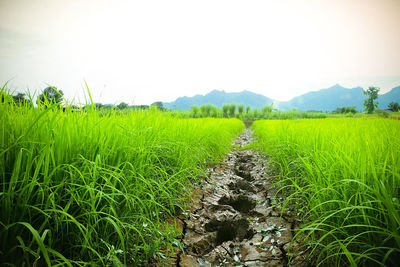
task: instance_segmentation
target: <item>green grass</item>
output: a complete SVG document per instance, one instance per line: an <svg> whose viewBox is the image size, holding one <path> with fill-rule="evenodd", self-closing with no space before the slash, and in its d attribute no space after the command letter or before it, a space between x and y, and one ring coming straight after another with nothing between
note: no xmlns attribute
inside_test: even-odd
<svg viewBox="0 0 400 267"><path fill-rule="evenodd" d="M400 256L400 121L391 119L371 118L361 118L353 119L332 119L281 121L256 121L253 125L259 148L270 156L271 161L276 168L279 180L278 185L282 193L287 192L286 205L296 205L304 223L298 233L298 237L308 241L320 265L333 266L399 266ZM308 235L308 239L304 239L304 235Z"/></svg>
<svg viewBox="0 0 400 267"><path fill-rule="evenodd" d="M208 117L221 118L225 117L228 118L239 118L243 120L249 120L272 119L293 119L314 118L341 117L348 116L346 117L352 116L350 117L356 116L353 114L334 114L326 112L312 111L292 110L286 111L276 110L272 110L268 109L272 106L267 106L262 109L257 109L249 110L249 113L245 110L240 113L236 110L233 114L224 113L223 110L209 104L204 105L199 107L196 106L190 110L174 111L175 114L180 117L191 118L204 118ZM357 116L361 116L361 114L355 114ZM229 105L235 105L234 103Z"/></svg>
<svg viewBox="0 0 400 267"><path fill-rule="evenodd" d="M62 265L101 265L140 264L157 255L158 248L171 246L179 233L164 221L167 216L176 215L184 209L191 185L205 172L206 164L219 160L230 148L230 142L245 126L238 119L180 119L153 109L119 114L113 111L101 113L95 110L84 112L74 112L68 108L65 113L55 108L37 109L5 103L0 103L0 257L0 265Z"/></svg>

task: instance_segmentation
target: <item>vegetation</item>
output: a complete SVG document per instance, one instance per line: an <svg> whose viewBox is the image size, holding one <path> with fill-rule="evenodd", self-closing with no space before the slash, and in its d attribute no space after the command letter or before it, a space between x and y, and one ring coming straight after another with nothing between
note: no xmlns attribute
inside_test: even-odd
<svg viewBox="0 0 400 267"><path fill-rule="evenodd" d="M400 118L398 113L377 109L375 100L379 89L370 87L366 104L367 109L372 107L374 115L365 116L352 107L337 108L333 113L300 110L280 111L269 105L257 110L234 104L224 104L221 109L213 105L194 106L188 111L167 111L159 101L147 106L130 106L122 101L118 106L92 103L82 107L60 106L64 98L62 91L50 86L37 97L38 108L34 108L32 97L19 93L12 95L2 88L0 108L0 187L0 231L1 253L0 264L29 265L138 265L161 253L160 248L167 248L180 242L175 238L181 233L165 220L175 216L185 209L186 201L190 194L190 186L204 174L206 165L219 159L230 147L230 141L245 127L239 118L249 124L257 119L253 126L258 140L256 146L267 154L278 170L278 185L281 191L289 194L286 200L288 207L295 205L305 223L299 231L297 237L307 239L320 264L341 266L346 265L395 265L400 259L400 167L399 121L372 117ZM389 106L394 112L398 104L393 102ZM306 118L328 118L336 119L310 120ZM353 119L342 117L362 117Z"/></svg>
<svg viewBox="0 0 400 267"><path fill-rule="evenodd" d="M44 103L53 104L60 104L63 100L63 96L64 94L62 90L57 90L57 88L50 86L46 88L45 88L42 93L38 96L37 100L37 104L39 105L43 105Z"/></svg>
<svg viewBox="0 0 400 267"><path fill-rule="evenodd" d="M238 118L244 120L272 119L289 119L312 118L325 118L333 115L325 112L313 111L300 111L298 110L282 111L274 109L272 105L265 106L261 109L251 109L248 105L245 110L243 105L229 104L224 104L221 109L215 106L210 104L206 104L199 107L194 104L189 111L173 111L177 116L189 118L204 118L208 117L219 118Z"/></svg>
<svg viewBox="0 0 400 267"><path fill-rule="evenodd" d="M63 113L55 103L46 102L46 110L25 105L11 105L4 101L0 105L0 187L0 237L1 249L0 265L70 265L114 265L129 264L138 265L157 254L158 249L171 246L178 234L174 226L166 223L165 218L178 214L185 207L191 183L195 182L205 171L206 164L218 160L230 149L230 142L245 126L238 119L183 119L153 108L144 110L121 112L112 109L107 113L101 112L94 106L84 112L76 112L68 106ZM2 99L10 99L10 95L2 90Z"/></svg>
<svg viewBox="0 0 400 267"><path fill-rule="evenodd" d="M358 112L355 107L341 107L343 108L338 108L331 113L338 114L345 114L350 113L354 114L358 113Z"/></svg>
<svg viewBox="0 0 400 267"><path fill-rule="evenodd" d="M353 119L339 118L337 119L281 121L257 121L252 125L258 140L257 146L268 155L278 170L277 176L280 180L278 184L281 193L288 193L287 206L297 205L294 210L297 210L305 223L297 234L297 238L308 241L321 266L397 266L400 260L400 121L383 119Z"/></svg>
<svg viewBox="0 0 400 267"><path fill-rule="evenodd" d="M375 103L375 101L378 97L378 93L380 90L379 88L375 87L369 87L364 93L368 98L364 100L364 102L365 110L366 110L368 114L372 114L374 110L378 105L378 104L377 100Z"/></svg>
<svg viewBox="0 0 400 267"><path fill-rule="evenodd" d="M26 105L31 103L30 99L27 99L26 94L24 93L17 93L16 95L12 96L13 100L16 105Z"/></svg>
<svg viewBox="0 0 400 267"><path fill-rule="evenodd" d="M116 107L119 109L124 109L128 108L128 104L124 102L122 102Z"/></svg>
<svg viewBox="0 0 400 267"><path fill-rule="evenodd" d="M395 102L391 102L390 104L389 102L388 109L394 112L396 112L400 110L400 106L399 103Z"/></svg>
<svg viewBox="0 0 400 267"><path fill-rule="evenodd" d="M374 114L378 116L378 117L382 117L387 118L389 117L389 112L386 110L380 109L376 108L378 109L375 109Z"/></svg>

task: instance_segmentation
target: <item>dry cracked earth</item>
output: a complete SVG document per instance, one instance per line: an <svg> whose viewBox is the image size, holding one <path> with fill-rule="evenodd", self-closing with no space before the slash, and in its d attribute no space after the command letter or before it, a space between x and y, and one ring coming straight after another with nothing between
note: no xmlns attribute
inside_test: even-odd
<svg viewBox="0 0 400 267"><path fill-rule="evenodd" d="M183 252L177 249L174 257L169 259L169 264L157 264L163 266L178 266L185 267L208 266L311 266L306 257L306 247L296 242L291 242L299 222L296 217L295 211L281 213L279 202L280 197L274 198L276 193L267 174L267 158L252 150L234 148L226 157L223 162L211 168L209 178L199 187L194 190L193 199L185 218L181 223L183 233L181 240L184 248ZM243 147L253 141L250 129L246 129L234 142L235 146Z"/></svg>

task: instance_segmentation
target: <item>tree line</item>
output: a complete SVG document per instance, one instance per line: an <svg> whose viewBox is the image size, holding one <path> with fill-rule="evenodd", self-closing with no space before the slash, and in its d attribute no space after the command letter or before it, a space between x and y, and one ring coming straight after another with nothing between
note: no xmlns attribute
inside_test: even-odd
<svg viewBox="0 0 400 267"><path fill-rule="evenodd" d="M191 107L190 113L190 117L197 118L203 117L246 118L266 118L270 116L273 110L273 104L267 105L260 109L253 109L249 106L245 106L242 104L224 104L221 109L211 104L206 104L199 106L195 105ZM64 99L64 94L62 90L59 90L55 87L49 86L43 90L41 94L39 94L36 100L36 104L40 107L42 106L46 107L52 105L61 105ZM163 106L162 102L158 101L153 103L150 105L129 105L123 101L117 105L97 103L93 105L98 109L117 109L121 110L132 109L146 109L150 107L156 107L160 110L166 110ZM372 114L378 108L378 92L381 90L377 87L369 87L364 93L367 97L364 101L365 113ZM23 93L17 93L12 96L12 101L18 105L33 105L31 97ZM339 107L331 113L336 114L354 114L358 113L355 107ZM399 111L400 107L399 103L393 101L388 106L388 110L395 112ZM82 106L82 109L93 108L92 104ZM6 101L3 94L2 96L2 102ZM74 106L71 108L77 109L80 107ZM318 113L318 111L308 111L311 112Z"/></svg>
<svg viewBox="0 0 400 267"><path fill-rule="evenodd" d="M66 102L64 98L64 94L62 90L59 90L55 87L49 86L43 90L41 94L40 93L36 100L37 107L48 107L52 105L58 106L57 105L61 106L63 101ZM118 109L122 110L127 109L146 109L152 107L156 107L160 110L164 110L163 103L159 101L153 103L150 105L129 105L124 102L119 103L118 105L97 103L85 105L81 107L71 105L72 109L77 109L82 108L83 110L95 107L97 109ZM31 97L24 93L19 92L13 95L12 95L10 100L12 100L14 104L19 105L29 106L33 106L33 101ZM2 102L6 102L4 94L2 96Z"/></svg>

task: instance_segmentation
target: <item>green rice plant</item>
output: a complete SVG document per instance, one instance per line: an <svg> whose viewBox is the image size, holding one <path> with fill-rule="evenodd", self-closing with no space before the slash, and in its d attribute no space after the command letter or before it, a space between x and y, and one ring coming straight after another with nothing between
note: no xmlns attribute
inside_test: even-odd
<svg viewBox="0 0 400 267"><path fill-rule="evenodd" d="M218 161L231 147L230 141L245 127L238 119L181 119L155 109L132 111L124 113L111 110L106 114L94 109L82 111L67 107L64 113L58 106L37 107L17 106L3 100L0 107L0 265L60 265L64 266L81 265L138 265L157 255L158 249L177 243L176 237L181 233L165 222L165 217L178 215L185 207L192 183L204 174L207 164ZM0 92L4 98L8 95L4 89Z"/></svg>
<svg viewBox="0 0 400 267"><path fill-rule="evenodd" d="M286 205L296 205L304 223L296 236L308 241L319 265L334 266L398 266L400 259L400 123L396 120L377 118L338 118L334 119L281 121L255 121L253 127L257 140L257 147L270 156L271 166L275 166L277 171L278 185L282 193L287 191Z"/></svg>
<svg viewBox="0 0 400 267"><path fill-rule="evenodd" d="M264 119L281 119L279 120L288 119L294 119L313 118L326 118L332 115L326 112L310 111L306 111L298 110L292 109L294 110L284 111L276 110L272 112L268 113L264 116Z"/></svg>

